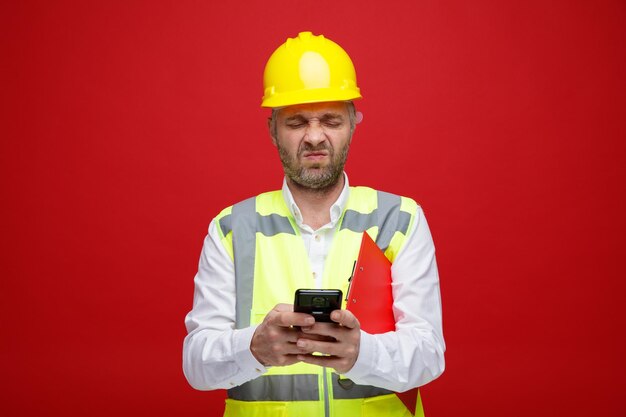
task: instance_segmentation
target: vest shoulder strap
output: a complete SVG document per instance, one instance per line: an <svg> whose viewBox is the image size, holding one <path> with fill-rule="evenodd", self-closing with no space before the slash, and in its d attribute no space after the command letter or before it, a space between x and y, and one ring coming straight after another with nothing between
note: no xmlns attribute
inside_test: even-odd
<svg viewBox="0 0 626 417"><path fill-rule="evenodd" d="M366 187L351 187L351 193L340 229L348 229L355 232L360 233L373 227L377 227L374 238L381 251L386 252L398 232L406 237L416 213L418 205L412 199L387 192L379 191Z"/></svg>
<svg viewBox="0 0 626 417"><path fill-rule="evenodd" d="M409 198L386 192L378 191L368 187L351 187L349 200L340 225L340 230L346 229L359 233L374 227L378 228L375 238L376 243L383 252L387 251L397 232L406 236L414 220L418 205L415 201ZM254 233L259 232L266 236L271 236L281 233L296 234L289 212L283 199L281 190L277 190L247 199L224 210L216 218L218 229L228 252L233 255L235 245L230 235L236 228L238 234L248 241L253 239Z"/></svg>

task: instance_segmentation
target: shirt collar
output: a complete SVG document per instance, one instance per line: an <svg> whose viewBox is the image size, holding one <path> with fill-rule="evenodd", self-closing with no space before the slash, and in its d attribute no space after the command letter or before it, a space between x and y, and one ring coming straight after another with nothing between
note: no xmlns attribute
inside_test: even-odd
<svg viewBox="0 0 626 417"><path fill-rule="evenodd" d="M339 196L330 209L330 215L331 221L329 224L332 228L336 225L346 207L349 195L349 183L347 174L344 171L344 186ZM301 228L303 220L300 210L295 202L292 194L287 185L286 177L283 181L282 190L283 197L291 214L296 221L296 222Z"/></svg>

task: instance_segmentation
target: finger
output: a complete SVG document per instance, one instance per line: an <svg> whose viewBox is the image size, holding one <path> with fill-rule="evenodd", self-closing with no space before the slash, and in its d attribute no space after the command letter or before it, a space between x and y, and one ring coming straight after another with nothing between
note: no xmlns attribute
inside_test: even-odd
<svg viewBox="0 0 626 417"><path fill-rule="evenodd" d="M331 318L334 322L338 323L342 326L352 329L356 328L360 328L360 324L358 320L351 311L347 310L334 310L331 314Z"/></svg>
<svg viewBox="0 0 626 417"><path fill-rule="evenodd" d="M301 329L304 334L309 335L315 335L321 338L332 338L336 339L339 334L343 331L345 331L348 329L342 329L337 323L316 322L315 324L309 327L302 327Z"/></svg>
<svg viewBox="0 0 626 417"><path fill-rule="evenodd" d="M273 311L280 312L288 312L293 311L293 305L291 304L279 303L281 304L277 304L273 309Z"/></svg>
<svg viewBox="0 0 626 417"><path fill-rule="evenodd" d="M317 341L309 339L301 338L297 340L296 346L300 349L301 353L315 353L313 352L321 353L327 355L339 355L343 356L341 344L334 342Z"/></svg>
<svg viewBox="0 0 626 417"><path fill-rule="evenodd" d="M331 342L335 342L338 340L337 339L331 336L320 335L313 333L305 332L301 332L298 336L298 338L308 339L313 340Z"/></svg>
<svg viewBox="0 0 626 417"><path fill-rule="evenodd" d="M283 327L291 327L296 326L305 327L312 326L315 322L314 317L308 314L304 313L299 313L291 311L283 311L279 312L274 309L268 317L270 324Z"/></svg>
<svg viewBox="0 0 626 417"><path fill-rule="evenodd" d="M348 371L353 367L353 363L345 359L334 356L303 355L297 355L297 359L302 362L315 365L334 369L340 373L344 373Z"/></svg>
<svg viewBox="0 0 626 417"><path fill-rule="evenodd" d="M301 355L295 354L288 354L286 355L282 355L271 365L280 366L286 366L294 364L300 362L300 359L297 358Z"/></svg>
<svg viewBox="0 0 626 417"><path fill-rule="evenodd" d="M309 326L314 324L314 318L308 314L302 313L294 313L292 304L281 303L278 304L268 313L267 318L271 324L283 327L302 326Z"/></svg>
<svg viewBox="0 0 626 417"><path fill-rule="evenodd" d="M324 356L308 354L297 354L297 359L303 362L316 365L328 367L332 367L331 364L337 362L338 358L331 356Z"/></svg>
<svg viewBox="0 0 626 417"><path fill-rule="evenodd" d="M289 343L294 345L296 344L298 339L302 337L303 334L294 328L282 328L281 336L284 342Z"/></svg>
<svg viewBox="0 0 626 417"><path fill-rule="evenodd" d="M281 350L281 354L284 355L294 355L306 354L311 353L299 347L296 343L290 343L292 342L285 344Z"/></svg>

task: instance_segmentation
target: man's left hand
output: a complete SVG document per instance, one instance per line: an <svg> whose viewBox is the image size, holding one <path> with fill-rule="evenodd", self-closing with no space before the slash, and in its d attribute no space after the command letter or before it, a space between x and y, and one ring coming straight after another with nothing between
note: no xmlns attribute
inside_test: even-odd
<svg viewBox="0 0 626 417"><path fill-rule="evenodd" d="M316 322L313 326L300 328L304 334L317 337L321 336L328 340L316 340L310 339L305 336L297 339L297 347L309 353L298 355L298 360L308 363L326 367L334 368L337 373L344 373L350 370L356 361L359 353L360 339L360 324L356 317L348 310L336 310L331 313L331 319L334 323ZM313 355L314 352L323 354L325 356Z"/></svg>

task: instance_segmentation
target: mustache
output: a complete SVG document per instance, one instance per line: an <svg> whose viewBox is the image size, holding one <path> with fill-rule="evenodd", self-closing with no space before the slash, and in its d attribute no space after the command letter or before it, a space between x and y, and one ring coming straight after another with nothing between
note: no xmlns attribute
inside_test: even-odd
<svg viewBox="0 0 626 417"><path fill-rule="evenodd" d="M309 143L304 143L299 147L298 151L298 155L302 155L305 152L311 152L328 151L331 155L333 154L333 150L329 143L322 143L316 146L314 146Z"/></svg>

